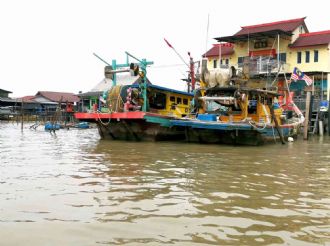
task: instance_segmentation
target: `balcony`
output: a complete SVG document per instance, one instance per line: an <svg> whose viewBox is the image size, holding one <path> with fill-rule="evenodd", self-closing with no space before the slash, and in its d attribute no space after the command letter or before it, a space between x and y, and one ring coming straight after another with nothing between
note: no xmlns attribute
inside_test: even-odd
<svg viewBox="0 0 330 246"><path fill-rule="evenodd" d="M244 74L249 74L249 77L253 77L263 75L275 75L279 72L283 72L285 73L289 72L289 64L283 61L277 61L279 60L273 58L265 57L259 56L261 57L245 57L243 63L239 63L237 67L242 68Z"/></svg>

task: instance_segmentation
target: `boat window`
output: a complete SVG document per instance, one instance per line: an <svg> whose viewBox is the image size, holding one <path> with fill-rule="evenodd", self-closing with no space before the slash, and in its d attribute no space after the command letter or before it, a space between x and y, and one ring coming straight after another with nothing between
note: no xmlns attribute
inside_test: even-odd
<svg viewBox="0 0 330 246"><path fill-rule="evenodd" d="M188 99L184 98L183 100L183 104L186 105L188 105Z"/></svg>
<svg viewBox="0 0 330 246"><path fill-rule="evenodd" d="M182 98L178 97L177 100L177 104L181 104L182 102Z"/></svg>
<svg viewBox="0 0 330 246"><path fill-rule="evenodd" d="M175 97L174 96L170 96L170 100L171 102L175 102Z"/></svg>
<svg viewBox="0 0 330 246"><path fill-rule="evenodd" d="M149 98L149 102L150 108L159 109L165 109L166 105L166 94L158 92L156 92Z"/></svg>

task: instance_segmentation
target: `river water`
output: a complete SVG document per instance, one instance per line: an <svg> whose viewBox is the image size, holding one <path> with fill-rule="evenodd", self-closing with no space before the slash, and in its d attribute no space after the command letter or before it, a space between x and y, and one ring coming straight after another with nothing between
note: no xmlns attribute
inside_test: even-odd
<svg viewBox="0 0 330 246"><path fill-rule="evenodd" d="M314 138L306 142L300 138L296 141L285 145L277 144L258 147L243 147L219 145L207 145L172 143L115 142L100 140L97 129L79 130L58 130L56 136L44 131L41 126L31 131L27 123L22 132L19 125L0 121L0 245L199 245L330 245L330 137Z"/></svg>

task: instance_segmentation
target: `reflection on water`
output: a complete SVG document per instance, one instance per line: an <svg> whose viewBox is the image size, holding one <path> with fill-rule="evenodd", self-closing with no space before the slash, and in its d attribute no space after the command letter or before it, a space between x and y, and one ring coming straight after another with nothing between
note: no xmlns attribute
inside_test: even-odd
<svg viewBox="0 0 330 246"><path fill-rule="evenodd" d="M307 142L300 139L296 142L283 145L279 144L259 147L242 147L169 143L148 143L114 142L100 140L96 129L82 130L60 130L55 137L40 129L30 130L27 125L22 133L16 124L0 123L0 233L2 245L46 245L84 245L107 244L130 245L145 244L154 245L170 243L180 245L208 244L221 245L254 245L277 244L300 245L322 245L330 243L330 137L316 138Z"/></svg>

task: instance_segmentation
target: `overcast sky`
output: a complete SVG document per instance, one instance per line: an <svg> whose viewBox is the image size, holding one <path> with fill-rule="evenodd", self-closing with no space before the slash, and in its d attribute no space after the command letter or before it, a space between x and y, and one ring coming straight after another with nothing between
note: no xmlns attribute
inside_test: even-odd
<svg viewBox="0 0 330 246"><path fill-rule="evenodd" d="M302 17L307 16L306 23L310 31L330 30L329 14L330 4L326 1L317 0L309 1L261 1L251 0L247 1L193 0L153 0L139 0L135 1L127 0L118 1L102 0L58 0L54 1L40 0L0 0L0 29L1 33L0 48L0 88L14 92L11 96L16 97L35 94L40 90L47 90L78 93L80 91L86 92L103 79L104 64L93 55L93 51L109 62L113 59L117 59L118 63L125 63L125 50L138 57L154 61L154 66L148 70L148 76L154 84L180 89L184 89L184 82L180 82L184 76L187 69L183 66L165 67L169 65L182 64L181 60L163 41L165 37L188 62L187 52L190 51L197 61L215 42L214 37L233 35L242 26ZM207 36L207 21L209 14L209 27Z"/></svg>

